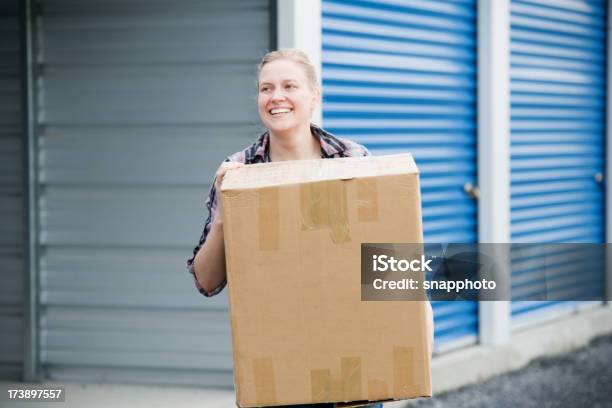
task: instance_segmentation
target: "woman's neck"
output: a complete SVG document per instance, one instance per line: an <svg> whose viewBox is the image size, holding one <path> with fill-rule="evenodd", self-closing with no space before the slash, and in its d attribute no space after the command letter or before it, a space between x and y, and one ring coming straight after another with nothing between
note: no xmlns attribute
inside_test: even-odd
<svg viewBox="0 0 612 408"><path fill-rule="evenodd" d="M310 128L310 123L305 126L290 132L280 134L276 134L270 131L270 157L271 161L277 161L300 160L321 158L321 151L320 142L312 134Z"/></svg>

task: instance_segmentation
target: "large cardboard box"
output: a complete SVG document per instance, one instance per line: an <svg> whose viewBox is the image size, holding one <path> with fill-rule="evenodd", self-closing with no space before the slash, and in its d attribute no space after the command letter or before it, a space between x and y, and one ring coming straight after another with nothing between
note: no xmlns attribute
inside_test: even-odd
<svg viewBox="0 0 612 408"><path fill-rule="evenodd" d="M423 242L418 170L410 154L388 156L313 160L249 165L226 173L222 188L224 229L233 347L234 379L238 407L247 407L313 403L374 401L431 396L430 364L431 348L431 309L429 303L416 301L361 301L360 255L361 243L392 243Z"/></svg>

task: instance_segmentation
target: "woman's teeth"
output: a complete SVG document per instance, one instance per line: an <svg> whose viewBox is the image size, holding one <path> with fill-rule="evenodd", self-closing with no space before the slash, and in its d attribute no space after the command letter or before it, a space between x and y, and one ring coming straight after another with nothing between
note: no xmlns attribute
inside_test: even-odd
<svg viewBox="0 0 612 408"><path fill-rule="evenodd" d="M290 110L292 109L282 108L274 108L276 109L272 109L269 111L271 115L275 116L280 115L286 114L292 111Z"/></svg>

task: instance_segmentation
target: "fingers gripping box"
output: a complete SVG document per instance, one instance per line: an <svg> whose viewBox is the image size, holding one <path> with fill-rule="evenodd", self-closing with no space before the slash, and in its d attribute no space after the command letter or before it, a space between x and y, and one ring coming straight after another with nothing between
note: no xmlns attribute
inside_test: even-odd
<svg viewBox="0 0 612 408"><path fill-rule="evenodd" d="M431 349L431 306L424 301L361 301L360 255L361 243L422 243L422 224L418 170L410 154L401 155L295 161L249 165L226 173L222 187L224 231L233 349L234 379L238 407L250 407L331 402L357 404L369 401L395 400L431 395L430 363Z"/></svg>

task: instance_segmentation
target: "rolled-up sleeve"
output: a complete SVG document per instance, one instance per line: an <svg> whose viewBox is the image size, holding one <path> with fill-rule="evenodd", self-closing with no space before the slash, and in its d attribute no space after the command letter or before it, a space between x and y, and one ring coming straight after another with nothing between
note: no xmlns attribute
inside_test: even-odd
<svg viewBox="0 0 612 408"><path fill-rule="evenodd" d="M220 293L227 283L226 279L219 285L210 291L206 291L200 284L197 279L194 268L195 256L204 244L210 231L212 223L217 215L218 205L217 196L213 181L211 189L206 202L206 207L208 214L203 230L197 245L193 250L193 255L186 261L186 268L188 272L192 274L197 290L206 297L210 297Z"/></svg>

